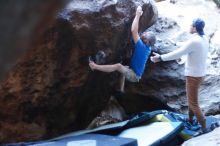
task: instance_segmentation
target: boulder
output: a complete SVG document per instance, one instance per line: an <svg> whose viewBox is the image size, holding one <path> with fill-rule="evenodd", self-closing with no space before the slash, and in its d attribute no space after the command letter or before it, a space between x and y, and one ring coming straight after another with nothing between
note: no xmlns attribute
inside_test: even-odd
<svg viewBox="0 0 220 146"><path fill-rule="evenodd" d="M153 1L149 0L116 0L112 1L106 0L73 0L62 10L57 15L54 23L48 26L38 42L32 48L27 50L23 56L10 72L0 88L0 115L1 119L0 126L0 142L12 142L25 141L50 138L72 131L86 128L93 119L100 114L107 104L117 81L118 73L107 74L96 71L91 71L88 66L88 56L95 58L97 52L101 50L106 53L105 63L126 62L126 59L130 59L133 46L130 32L131 24L135 15L135 10L138 5L142 5L144 12L140 22L140 31L143 31L154 23L157 19L157 9Z"/></svg>

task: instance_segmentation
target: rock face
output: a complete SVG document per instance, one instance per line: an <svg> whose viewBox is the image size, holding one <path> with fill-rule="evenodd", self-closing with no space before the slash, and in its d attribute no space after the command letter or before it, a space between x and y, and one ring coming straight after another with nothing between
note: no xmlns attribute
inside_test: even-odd
<svg viewBox="0 0 220 146"><path fill-rule="evenodd" d="M156 3L159 11L159 17L157 22L152 28L158 35L158 40L157 45L155 51L156 51L162 54L179 48L183 42L190 38L189 31L189 27L192 22L192 20L198 17L202 17L206 21L205 32L210 41L210 45L208 59L207 61L208 65L207 75L200 89L199 101L203 111L207 115L216 115L220 113L220 109L219 105L220 101L220 96L218 88L219 74L219 70L220 66L219 61L220 56L219 53L219 41L216 39L219 38L219 25L220 21L217 19L220 15L219 15L217 7L213 1L206 1L202 0L200 1L194 0L190 1L178 0L175 6L167 1ZM148 79L147 86L150 91L153 91L149 93L154 97L159 97L169 104L169 106L180 112L187 113L187 104L185 92L184 64L178 64L176 60L168 62L164 62L157 64L153 64L151 70L152 70L151 77ZM203 9L207 9L208 13L204 13ZM194 7L195 4L199 7Z"/></svg>
<svg viewBox="0 0 220 146"><path fill-rule="evenodd" d="M157 19L157 10L152 0L120 0L112 1L104 0L100 1L96 0L74 0L67 5L58 15L55 22L45 32L38 43L33 48L28 50L24 56L20 58L19 63L15 66L1 86L0 93L0 115L1 119L0 124L0 139L1 143L34 140L53 137L68 132L86 128L93 119L104 109L108 102L117 81L118 73L109 74L98 72L92 72L88 67L88 56L95 58L95 53L101 50L105 51L106 55L105 63L124 62L130 58L133 46L131 38L130 29L137 5L142 5L144 12L140 22L140 32L151 26ZM142 110L156 108L153 104L146 106L139 100L136 105L140 104L144 105ZM130 110L129 114L133 114L141 111L137 109L135 110ZM168 107L161 103L156 107Z"/></svg>
<svg viewBox="0 0 220 146"><path fill-rule="evenodd" d="M68 5L60 14L61 18L68 20L71 24L74 29L74 39L76 43L74 47L87 52L87 53L91 54L99 50L104 50L108 57L108 61L122 61L125 57L130 57L132 45L131 42L130 26L131 28L132 18L134 17L137 5L143 5L143 9L144 13L140 21L140 32L144 31L147 27L151 26L157 19L157 12L156 8L152 5L153 1L146 1L124 0L108 1L104 0L100 1L96 0L92 1L86 1L76 0L68 4ZM117 60L120 58L121 60Z"/></svg>
<svg viewBox="0 0 220 146"><path fill-rule="evenodd" d="M208 65L207 75L204 79L204 81L200 89L199 100L202 110L205 115L220 115L220 108L219 77L220 74L219 71L220 66L219 61L220 56L219 53L219 38L219 27L220 21L216 18L220 17L219 10L216 6L212 1L199 0L186 1L182 0L178 0L175 4L175 6L167 1L157 3L159 13L159 17L157 23L151 28L158 33L158 39L157 46L155 51L163 54L171 51L178 48L182 45L180 44L191 37L188 33L189 27L193 19L198 17L202 17L206 23L205 32L210 41L210 45L208 59L207 61ZM154 65L150 65L152 71L146 83L148 91L152 91L147 93L154 97L158 97L160 98L171 107L178 111L182 113L187 113L187 101L185 93L185 81L183 71L184 73L184 64L178 64L176 60L168 62L162 62L158 64ZM184 143L183 146L192 145L199 145L203 146L210 145L219 145L219 134L218 136L219 129L212 132L190 140ZM147 91L145 90L139 90L142 88L136 88L141 92ZM204 9L207 12L211 13L204 13Z"/></svg>
<svg viewBox="0 0 220 146"><path fill-rule="evenodd" d="M54 16L58 10L65 6L68 0L57 0L55 4L53 0L37 1L21 0L23 1L14 1L8 0L10 1L0 1L0 15L1 13L0 30L1 31L0 36L0 82L3 80L7 73L12 67L15 63L18 58L29 48L40 39L40 35L43 31L45 27L52 22Z"/></svg>
<svg viewBox="0 0 220 146"><path fill-rule="evenodd" d="M117 122L128 116L135 114L142 111L149 111L161 109L174 110L186 113L187 107L185 92L184 65L179 64L175 61L163 62L156 64L149 62L144 75L139 83L132 83L126 82L125 87L125 93L120 98L116 98L117 102L111 98L114 90L117 88L119 73L104 73L96 71L91 71L88 66L88 56L92 56L92 58L102 64L121 62L128 65L132 53L133 43L131 38L130 29L137 5L142 5L144 13L140 21L140 32L153 25L150 29L157 34L157 46L152 50L161 53L167 53L179 47L183 41L189 38L189 34L185 30L185 26L189 26L192 20L192 12L201 16L205 16L206 20L219 18L219 14L213 6L214 2L201 0L202 2L195 0L189 1L181 0L175 1L175 5L169 1L164 1L158 2L156 7L153 1L149 0L116 0L112 1L106 0L74 0L67 5L63 10L59 12L54 23L48 27L38 43L23 56L2 84L0 90L0 143L43 139L57 136L72 131L82 129L95 127L107 123ZM219 101L220 97L218 81L219 81L219 21L206 21L208 27L205 31L210 39L209 72L201 89L200 96L202 108L205 114L212 115L216 115L220 113ZM106 57L98 61L99 56L98 51L105 51ZM158 19L157 7L160 11ZM200 6L197 10L195 6ZM204 11L207 7L208 11ZM190 23L186 23L189 19Z"/></svg>

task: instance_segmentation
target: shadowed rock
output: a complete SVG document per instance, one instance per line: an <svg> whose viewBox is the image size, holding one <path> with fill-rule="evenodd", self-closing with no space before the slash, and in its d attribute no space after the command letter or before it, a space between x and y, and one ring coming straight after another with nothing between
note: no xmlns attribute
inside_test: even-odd
<svg viewBox="0 0 220 146"><path fill-rule="evenodd" d="M50 23L54 20L54 16L58 11L60 9L69 1L67 0L57 0L55 3L53 0L37 1L22 0L20 1L6 0L8 1L1 1L0 4L0 19L1 17L0 26L0 66L0 81L2 81L6 75L19 58L26 50L33 47L37 43L40 38L41 34Z"/></svg>
<svg viewBox="0 0 220 146"><path fill-rule="evenodd" d="M125 119L127 116L125 113L124 109L121 106L115 98L116 97L112 96L111 97L109 100L108 104L107 104L105 109L101 112L101 114L92 121L87 128L90 129L98 127L104 125L112 123L115 123L125 120Z"/></svg>
<svg viewBox="0 0 220 146"><path fill-rule="evenodd" d="M130 58L133 46L131 38L130 29L137 5L143 5L144 13L140 21L140 30L143 31L154 23L157 18L157 10L152 1L140 0L97 1L85 0L74 0L67 5L58 15L56 20L48 27L34 47L28 50L9 74L7 79L3 82L0 91L0 114L1 120L0 125L1 129L0 134L0 142L10 142L50 138L72 131L86 128L89 124L105 107L109 100L112 90L117 79L117 73L108 74L90 70L88 66L88 56L95 55L100 50L104 51L106 55L105 59L106 63L111 63Z"/></svg>

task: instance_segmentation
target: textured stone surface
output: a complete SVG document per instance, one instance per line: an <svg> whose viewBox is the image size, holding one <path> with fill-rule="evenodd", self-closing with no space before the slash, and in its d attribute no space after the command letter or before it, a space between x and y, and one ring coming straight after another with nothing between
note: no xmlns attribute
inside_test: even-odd
<svg viewBox="0 0 220 146"><path fill-rule="evenodd" d="M161 17L157 18L157 10L154 4L149 1L143 0L131 0L109 1L102 0L84 1L76 0L71 2L59 13L55 22L49 27L35 46L28 50L3 83L0 90L0 129L0 142L9 142L40 139L52 137L60 135L64 133L89 127L95 127L106 123L117 122L127 115L133 115L143 111L149 111L161 109L173 110L186 113L187 109L187 105L185 91L184 66L176 63L176 61L164 62L156 64L149 62L142 78L139 83L132 83L126 82L125 87L125 93L121 98L116 98L118 103L114 105L109 105L109 100L113 92L117 85L119 74L115 73L103 73L96 71L91 71L88 66L88 55L97 58L96 52L103 50L107 54L102 63L110 63L121 62L128 65L130 59L133 46L130 31L131 24L134 16L136 5L142 4L145 11L141 21L140 32L150 26L157 20L156 24L149 28L157 34L157 44L153 51L157 51L163 53L169 52L181 46L182 42L189 38L189 34L186 32L192 19L197 13L212 21L207 21L206 31L210 39L211 47L209 58L209 75L206 77L201 89L200 100L202 108L207 115L216 115L220 113L219 100L219 56L218 31L218 20L214 21L218 15L212 1L196 0L189 1L181 0L176 1L175 5L169 1L157 2ZM202 9L208 9L206 12Z"/></svg>
<svg viewBox="0 0 220 146"><path fill-rule="evenodd" d="M220 109L219 104L220 100L219 96L220 96L218 88L219 74L219 70L220 66L219 61L219 43L217 39L219 35L219 20L215 18L219 17L218 9L215 4L211 1L199 0L201 1L194 0L189 2L189 1L180 0L174 5L166 1L156 3L159 11L159 18L156 24L151 28L158 34L158 38L157 45L155 51L163 54L179 48L183 42L190 38L189 32L189 27L193 19L199 16L203 18L206 23L205 32L207 36L210 41L210 45L208 58L207 62L208 64L208 68L207 72L208 74L205 78L200 90L199 101L203 111L207 115L215 115L220 113ZM184 64L179 64L174 59L174 61L158 63L159 64L151 64L152 68L151 69L150 78L146 83L148 88L146 88L152 92L147 92L154 97L158 97L167 103L171 107L180 112L187 113L187 108L188 108L185 89ZM202 9L207 9L208 13L204 13ZM193 6L197 3L197 7ZM140 88L136 89L140 91Z"/></svg>
<svg viewBox="0 0 220 146"><path fill-rule="evenodd" d="M19 57L21 57L27 49L31 48L40 38L39 37L48 24L50 24L54 18L54 16L60 8L61 9L69 0L57 0L55 3L53 0L37 1L22 0L18 1L8 0L6 1L0 1L0 19L1 17L0 26L0 64L0 82L4 79L9 71L15 63Z"/></svg>
<svg viewBox="0 0 220 146"><path fill-rule="evenodd" d="M117 81L118 73L111 74L91 71L88 66L88 56L94 56L99 50L103 50L107 53L106 62L111 63L125 61L131 57L131 53L133 46L130 33L131 23L134 17L136 8L139 4L143 5L144 13L140 21L140 30L142 31L153 24L157 18L157 9L152 1L143 0L96 1L86 1L74 0L67 5L58 15L55 21L45 32L38 43L33 48L29 49L16 65L2 84L0 91L0 109L1 107L0 115L1 119L0 124L1 129L0 134L0 142L9 142L40 139L54 137L72 131L86 128L93 119L100 114L107 104ZM154 108L154 104L142 106L142 110ZM136 113L141 111L136 108L136 111L130 111L130 113ZM136 103L145 105L141 100Z"/></svg>

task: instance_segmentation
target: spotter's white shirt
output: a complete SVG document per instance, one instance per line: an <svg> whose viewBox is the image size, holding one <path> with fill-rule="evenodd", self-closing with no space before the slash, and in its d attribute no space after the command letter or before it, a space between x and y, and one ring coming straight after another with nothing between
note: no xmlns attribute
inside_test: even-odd
<svg viewBox="0 0 220 146"><path fill-rule="evenodd" d="M178 59L182 56L185 55L187 55L185 65L185 76L200 77L201 77L205 76L206 72L206 62L208 54L209 44L207 37L205 35L201 36L200 36L197 34L195 34L191 39L186 42L183 46L178 49L166 54L161 55L161 59L164 61L166 61Z"/></svg>

